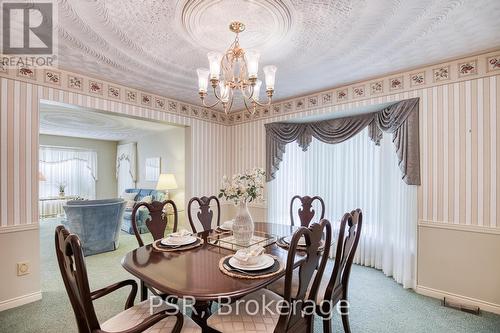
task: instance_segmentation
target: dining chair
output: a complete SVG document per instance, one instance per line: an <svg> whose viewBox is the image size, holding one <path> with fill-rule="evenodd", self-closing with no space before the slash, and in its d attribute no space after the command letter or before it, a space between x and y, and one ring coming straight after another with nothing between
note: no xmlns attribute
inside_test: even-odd
<svg viewBox="0 0 500 333"><path fill-rule="evenodd" d="M321 281L316 300L317 307L316 312L323 320L323 332L328 333L332 331L331 324L331 313L339 302L348 303L348 290L349 278L356 251L359 243L362 226L362 213L361 209L357 209L344 215L341 221L337 245L335 260L333 266L327 264L326 272L332 272L329 276L325 273ZM346 333L350 332L349 318L347 312L341 310L341 317L344 330Z"/></svg>
<svg viewBox="0 0 500 333"><path fill-rule="evenodd" d="M303 196L295 195L292 199L290 205L290 217L292 226L295 226L294 219L294 201L299 200L302 206L298 209L297 213L299 217L301 226L308 227L315 214L315 210L312 207L312 205L315 200L319 201L321 208L321 214L318 220L322 220L324 218L325 210L325 205L323 200L321 197L317 196L312 197L308 196Z"/></svg>
<svg viewBox="0 0 500 333"><path fill-rule="evenodd" d="M63 281L71 303L76 319L79 333L96 333L115 332L132 333L148 331L165 333L174 332L184 332L188 333L201 332L201 328L188 317L183 315L180 311L173 311L164 303L155 310L154 314L150 314L150 305L148 301L144 301L136 305L133 304L137 293L137 284L133 279L125 280L92 292L90 290L85 262L82 249L82 245L78 236L70 233L61 225L56 228L55 235L55 245L57 258ZM125 310L101 324L98 319L92 302L125 286L131 286L131 291L125 303Z"/></svg>
<svg viewBox="0 0 500 333"><path fill-rule="evenodd" d="M145 224L152 236L154 241L163 238L168 225L168 216L164 209L169 205L172 207L174 219L173 227L172 231L176 233L178 225L178 213L176 205L173 200L166 200L162 202L158 201L153 201L151 204L144 202L137 203L132 210L131 222L139 247L144 246L144 242L142 239L141 234L138 228L136 219L137 211L142 207L146 208L149 213L149 217L146 219ZM155 295L165 298L167 296L158 292L155 288L148 286L142 279L140 282L140 297L141 301L146 300L148 295L148 289Z"/></svg>
<svg viewBox="0 0 500 333"><path fill-rule="evenodd" d="M212 196L208 197L204 196L202 197L194 197L189 201L187 209L188 209L188 218L193 232L196 233L198 232L195 226L192 215L192 206L195 202L198 203L198 207L197 216L198 220L201 224L204 231L212 229L212 222L214 213L210 206L211 201L215 201L217 208L216 226L220 226L220 202L216 196Z"/></svg>
<svg viewBox="0 0 500 333"><path fill-rule="evenodd" d="M320 247L323 234L325 234L326 242L331 242L331 226L328 220L324 219L318 223L314 223L309 227L301 227L295 231L291 240L286 263L284 283L284 297L280 296L267 289L261 289L246 296L230 305L226 305L208 318L207 325L213 329L223 332L234 332L234 327L244 328L243 332L313 332L314 311L304 314L307 308L314 307L314 302L328 258L329 247L325 247L325 256L321 255ZM297 266L296 259L298 242L304 235L306 242L305 250L301 250L301 258ZM297 311L279 313L267 310L272 309L277 309L280 304ZM292 290L292 282L294 271L298 272L299 283L297 290ZM308 288L310 280L313 280L311 288ZM254 306L259 310L256 316ZM270 305L266 309L265 304Z"/></svg>
<svg viewBox="0 0 500 333"><path fill-rule="evenodd" d="M316 299L316 312L323 320L323 328L324 332L331 332L331 323L329 316L335 308L335 305L341 301L344 302L348 301L347 296L348 284L350 272L353 262L355 253L358 245L361 232L362 218L362 212L359 208L344 215L340 223L335 261L328 260L320 284ZM270 290L279 295L284 295L283 278L266 287ZM342 314L342 321L345 332L350 332L348 314ZM294 272L292 283L292 290L297 290L299 283L299 279L296 272ZM310 283L309 289L313 286ZM324 301L329 299L329 302Z"/></svg>

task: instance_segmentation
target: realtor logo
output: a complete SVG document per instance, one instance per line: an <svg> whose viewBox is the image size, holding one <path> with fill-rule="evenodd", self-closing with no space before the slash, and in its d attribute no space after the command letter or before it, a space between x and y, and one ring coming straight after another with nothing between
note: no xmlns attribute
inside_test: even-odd
<svg viewBox="0 0 500 333"><path fill-rule="evenodd" d="M52 2L2 2L2 51L3 55L2 60L3 64L10 67L23 66L53 66L55 58L54 52L55 44L54 38L56 34L54 32L55 22L54 17L55 7Z"/></svg>
<svg viewBox="0 0 500 333"><path fill-rule="evenodd" d="M3 28L3 54L52 54L53 46L52 36L53 28L52 11L53 7L52 3L4 3L2 8Z"/></svg>

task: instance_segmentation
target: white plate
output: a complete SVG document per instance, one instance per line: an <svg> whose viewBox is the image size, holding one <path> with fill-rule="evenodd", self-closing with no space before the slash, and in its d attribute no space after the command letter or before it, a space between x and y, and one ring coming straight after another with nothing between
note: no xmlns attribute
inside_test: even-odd
<svg viewBox="0 0 500 333"><path fill-rule="evenodd" d="M273 257L267 254L263 254L260 262L254 265L243 265L239 263L236 259L232 257L229 259L229 263L232 267L243 270L248 271L253 271L265 269L270 267L274 265L274 261L275 262Z"/></svg>
<svg viewBox="0 0 500 333"><path fill-rule="evenodd" d="M233 226L233 221L226 221L220 225L219 228L223 230L231 231ZM226 224L226 226L223 225Z"/></svg>
<svg viewBox="0 0 500 333"><path fill-rule="evenodd" d="M173 246L188 245L193 243L197 241L197 237L193 236L186 236L184 237L168 237L161 240L161 244L164 245L169 246Z"/></svg>
<svg viewBox="0 0 500 333"><path fill-rule="evenodd" d="M298 244L300 246L307 246L306 241L304 236L303 236L299 239ZM290 244L293 236L288 236L283 239L287 244Z"/></svg>

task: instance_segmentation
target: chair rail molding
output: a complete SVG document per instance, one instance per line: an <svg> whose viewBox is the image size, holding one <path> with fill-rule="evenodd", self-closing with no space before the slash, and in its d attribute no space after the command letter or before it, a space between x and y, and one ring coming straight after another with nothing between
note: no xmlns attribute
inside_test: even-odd
<svg viewBox="0 0 500 333"><path fill-rule="evenodd" d="M454 223L440 221L424 220L419 220L418 227L431 228L436 228L453 230L469 232L483 233L488 234L500 235L500 228L488 228L483 226L471 225L458 224Z"/></svg>
<svg viewBox="0 0 500 333"><path fill-rule="evenodd" d="M39 229L39 223L36 221L30 224L23 224L15 225L1 226L0 229L0 234L12 233L17 232L22 232L30 230L35 230Z"/></svg>

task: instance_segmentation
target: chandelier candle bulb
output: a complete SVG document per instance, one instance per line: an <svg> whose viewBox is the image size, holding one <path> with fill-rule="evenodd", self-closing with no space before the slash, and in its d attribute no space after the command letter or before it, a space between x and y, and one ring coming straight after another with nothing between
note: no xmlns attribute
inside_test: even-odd
<svg viewBox="0 0 500 333"><path fill-rule="evenodd" d="M248 50L245 55L247 64L247 68L248 76L250 79L255 78L257 78L258 72L258 64L260 56L260 53L254 50Z"/></svg>
<svg viewBox="0 0 500 333"><path fill-rule="evenodd" d="M220 70L221 69L220 65L222 57L222 54L217 52L209 52L207 55L209 61L210 73L210 79L211 79L219 80Z"/></svg>
<svg viewBox="0 0 500 333"><path fill-rule="evenodd" d="M275 75L277 68L275 65L264 66L263 70L265 74L266 88L266 90L274 90L275 82Z"/></svg>
<svg viewBox="0 0 500 333"><path fill-rule="evenodd" d="M260 91L260 87L261 89L262 82L261 80L257 80L253 89L253 100L255 101L259 101Z"/></svg>
<svg viewBox="0 0 500 333"><path fill-rule="evenodd" d="M224 103L230 102L229 101L229 91L230 89L228 85L223 81L222 80L219 84L220 92L220 100Z"/></svg>
<svg viewBox="0 0 500 333"><path fill-rule="evenodd" d="M199 92L202 93L206 93L207 91L208 84L209 70L204 68L198 68L197 71L198 76L198 80Z"/></svg>

